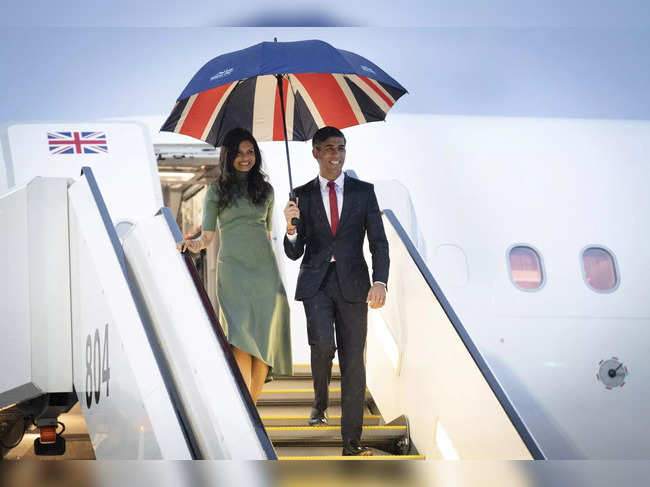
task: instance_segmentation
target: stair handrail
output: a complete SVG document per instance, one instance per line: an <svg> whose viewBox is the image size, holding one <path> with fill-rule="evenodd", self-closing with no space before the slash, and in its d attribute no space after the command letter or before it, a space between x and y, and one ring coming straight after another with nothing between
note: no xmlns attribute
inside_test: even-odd
<svg viewBox="0 0 650 487"><path fill-rule="evenodd" d="M171 367L165 355L152 324L147 318L147 314L137 298L135 288L128 274L124 250L121 244L114 225L91 167L83 166L81 170L81 176L85 177L88 186L97 208L123 274L142 324L157 365L181 430L186 442L191 459L203 459L203 453L188 418L188 414L182 400L171 371Z"/></svg>
<svg viewBox="0 0 650 487"><path fill-rule="evenodd" d="M483 376L533 458L537 460L547 459L512 403L492 372L464 326L433 276L430 270L406 231L393 211L389 209L383 209L382 213L391 225L408 252L411 258L442 308L444 312Z"/></svg>
<svg viewBox="0 0 650 487"><path fill-rule="evenodd" d="M532 456L536 460L542 460L546 459L541 449L528 429L512 403L492 372L457 315L422 257L406 231L395 214L391 209L382 209L382 213L393 227L406 249L451 323L462 342L468 351L495 396ZM354 170L346 170L345 174L358 180L358 177Z"/></svg>
<svg viewBox="0 0 650 487"><path fill-rule="evenodd" d="M269 460L277 460L277 455L272 445L255 404L254 404L242 375L240 371L229 343L221 325L218 317L206 291L196 266L190 254L186 250L182 255L196 289L213 329L237 386L238 390L243 401L263 450ZM163 214L176 243L183 241L183 237L169 207L162 207L157 214Z"/></svg>

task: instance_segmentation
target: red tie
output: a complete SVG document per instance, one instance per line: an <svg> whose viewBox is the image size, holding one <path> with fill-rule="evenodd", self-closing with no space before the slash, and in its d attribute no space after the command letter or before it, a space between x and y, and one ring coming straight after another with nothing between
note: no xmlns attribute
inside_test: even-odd
<svg viewBox="0 0 650 487"><path fill-rule="evenodd" d="M330 181L326 184L329 188L330 214L331 227L333 235L336 235L337 228L339 220L338 208L337 199L335 188L335 183L332 181Z"/></svg>

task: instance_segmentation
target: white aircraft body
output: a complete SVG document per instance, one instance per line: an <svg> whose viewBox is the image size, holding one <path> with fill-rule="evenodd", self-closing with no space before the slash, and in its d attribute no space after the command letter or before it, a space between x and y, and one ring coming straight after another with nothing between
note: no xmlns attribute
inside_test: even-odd
<svg viewBox="0 0 650 487"><path fill-rule="evenodd" d="M481 459L637 459L649 457L645 353L650 344L650 304L643 285L650 258L644 248L650 221L650 206L645 189L650 181L650 122L639 121L392 115L386 121L347 129L346 169L375 185L391 248L391 271L386 308L371 312L367 355L369 388L387 422L404 413L409 418L412 441L427 457ZM162 206L151 142L139 126L123 122L93 122L88 130L106 133L121 148L118 156L52 154L45 133L83 131L83 124L57 124L8 125L1 137L5 167L0 166L0 212L3 232L21 229L34 243L27 249L3 237L4 255L22 255L20 263L9 257L0 262L2 333L24 324L24 333L0 345L0 371L13 370L43 346L29 329L60 327L72 334L74 364L68 378L74 384L98 458L273 458L231 375L219 378L234 408L213 408L210 392L199 387L210 375L201 369L218 345L209 332L209 320L203 311L184 323L210 343L194 364L183 356L198 345L177 332L171 303L177 300L185 311L202 307L174 249L174 225L156 212ZM46 323L34 284L51 244L22 218L48 206L34 185L50 185L50 177L67 178L59 188L59 221L70 220L69 251L64 240L58 252L70 261L69 282L60 290L72 305ZM111 400L84 408L90 390L84 361L87 338L103 332L95 323L94 311L103 307L115 335L109 343L123 343L117 355L123 375ZM265 167L275 188L274 243L288 295L292 297L299 265L285 258L282 251L284 195L288 194L284 148L282 143L262 143ZM23 369L20 377L0 372L0 408L58 390L49 389L42 370ZM314 178L318 170L308 143L291 143L294 186ZM309 361L302 305L292 303L292 336L294 362ZM86 175L78 177L81 166L92 166L114 228L121 229L117 244L112 234ZM130 408L141 409L141 421L129 422L120 413ZM248 430L249 444L232 443L229 436ZM116 255L122 248L128 272L122 273ZM93 296L80 292L81 281L96 290ZM62 353L48 368L52 370L70 354ZM153 378L148 390L141 367ZM159 342L157 351L151 340L151 329ZM23 284L10 294L15 279ZM158 235L154 245L146 235ZM134 349L147 349L141 358Z"/></svg>

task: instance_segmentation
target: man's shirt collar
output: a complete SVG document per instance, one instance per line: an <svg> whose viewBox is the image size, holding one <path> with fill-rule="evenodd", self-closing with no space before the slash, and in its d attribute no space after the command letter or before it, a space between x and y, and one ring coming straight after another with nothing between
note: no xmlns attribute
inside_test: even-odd
<svg viewBox="0 0 650 487"><path fill-rule="evenodd" d="M321 191L325 191L325 190L329 191L327 184L330 181L319 174L318 176L320 185ZM344 184L345 175L343 171L342 171L340 175L334 181L337 189L338 188L343 188Z"/></svg>

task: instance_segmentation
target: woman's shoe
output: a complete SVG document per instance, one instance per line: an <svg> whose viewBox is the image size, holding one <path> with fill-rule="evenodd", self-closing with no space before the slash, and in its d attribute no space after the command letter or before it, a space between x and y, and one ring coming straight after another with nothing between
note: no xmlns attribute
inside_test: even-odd
<svg viewBox="0 0 650 487"><path fill-rule="evenodd" d="M309 420L309 426L327 426L328 423L326 411L320 411L316 408L312 408Z"/></svg>

